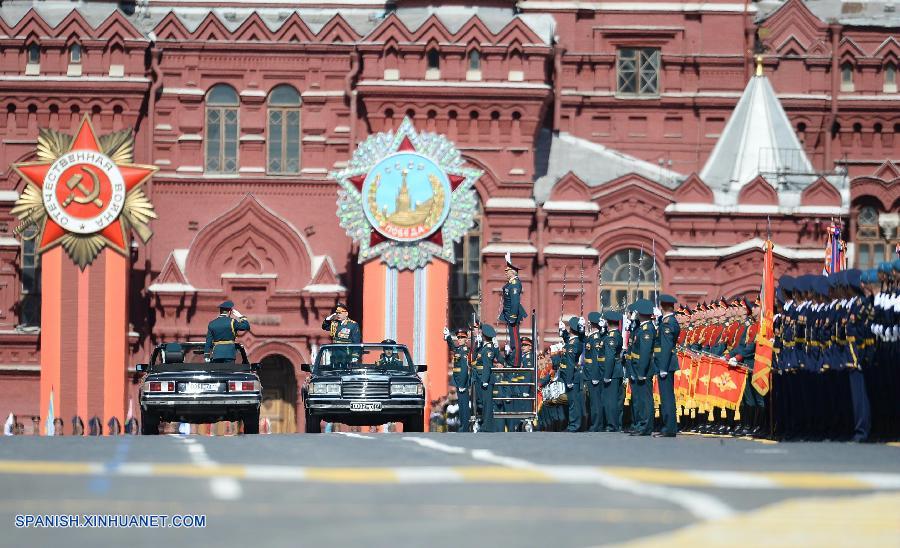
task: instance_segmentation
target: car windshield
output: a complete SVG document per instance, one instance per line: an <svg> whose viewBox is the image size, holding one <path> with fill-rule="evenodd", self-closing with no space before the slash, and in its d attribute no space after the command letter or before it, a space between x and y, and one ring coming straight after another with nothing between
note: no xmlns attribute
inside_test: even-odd
<svg viewBox="0 0 900 548"><path fill-rule="evenodd" d="M164 345L155 352L153 356L153 364L206 364L205 343L199 342L180 342L177 346ZM236 363L244 363L243 354L239 346L236 358ZM171 349L167 353L167 348Z"/></svg>
<svg viewBox="0 0 900 548"><path fill-rule="evenodd" d="M338 372L352 370L370 370L391 373L402 373L407 374L414 371L406 347L399 345L330 345L322 348L317 355L315 367L316 373Z"/></svg>

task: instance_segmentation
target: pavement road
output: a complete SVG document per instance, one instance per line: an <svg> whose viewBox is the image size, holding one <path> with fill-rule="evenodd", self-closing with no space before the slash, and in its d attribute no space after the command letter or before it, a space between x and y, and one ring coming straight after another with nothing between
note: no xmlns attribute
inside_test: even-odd
<svg viewBox="0 0 900 548"><path fill-rule="evenodd" d="M517 433L513 434L344 434L213 437L187 436L75 438L0 437L0 546L254 546L351 546L384 547L535 546L555 548L624 544L635 546L774 545L799 546L856 545L900 547L900 446L833 443L778 443L687 435L672 439L637 438L616 434ZM205 515L205 528L68 528L16 527L16 516L37 515L95 515Z"/></svg>

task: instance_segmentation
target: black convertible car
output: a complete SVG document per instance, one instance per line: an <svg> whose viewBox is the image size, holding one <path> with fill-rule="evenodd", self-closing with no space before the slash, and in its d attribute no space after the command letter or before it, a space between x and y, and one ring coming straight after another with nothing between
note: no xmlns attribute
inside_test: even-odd
<svg viewBox="0 0 900 548"><path fill-rule="evenodd" d="M158 435L160 422L212 423L222 420L240 420L244 423L244 434L257 434L259 430L259 410L261 399L261 385L257 373L260 364L250 364L243 346L237 344L238 358L232 363L209 363L205 361L203 342L162 343L153 350L149 364L137 364L136 371L145 373L140 386L141 427L143 435Z"/></svg>
<svg viewBox="0 0 900 548"><path fill-rule="evenodd" d="M336 344L321 346L313 364L302 364L302 370L311 373L301 390L305 408L306 432L321 433L321 420L357 426L372 425L401 421L405 432L422 432L424 428L424 411L425 403L424 386L416 373L426 370L426 366L413 364L406 346L399 344L365 344L358 345Z"/></svg>

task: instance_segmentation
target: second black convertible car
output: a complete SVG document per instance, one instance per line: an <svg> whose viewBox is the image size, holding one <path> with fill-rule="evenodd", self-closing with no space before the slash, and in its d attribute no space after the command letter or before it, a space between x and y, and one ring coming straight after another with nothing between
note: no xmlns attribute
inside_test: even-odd
<svg viewBox="0 0 900 548"><path fill-rule="evenodd" d="M401 421L406 432L422 432L424 428L424 410L425 404L424 387L417 373L426 369L424 365L413 365L406 346L399 344L365 344L358 345L336 344L321 346L313 364L302 364L302 370L312 373L301 390L305 408L306 432L317 433L321 431L321 420L358 426Z"/></svg>
<svg viewBox="0 0 900 548"><path fill-rule="evenodd" d="M236 345L238 355L233 363L209 363L205 361L203 342L162 343L153 350L149 364L137 364L137 371L145 373L140 389L141 424L142 435L158 435L160 422L212 423L222 420L240 420L244 423L244 434L259 434L259 410L261 399L261 386L257 372L260 364L249 364L245 350L240 344Z"/></svg>

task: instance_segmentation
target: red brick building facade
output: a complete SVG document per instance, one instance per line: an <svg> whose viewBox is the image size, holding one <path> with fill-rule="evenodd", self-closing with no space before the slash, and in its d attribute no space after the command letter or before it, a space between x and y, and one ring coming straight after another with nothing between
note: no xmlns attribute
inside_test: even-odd
<svg viewBox="0 0 900 548"><path fill-rule="evenodd" d="M541 335L552 338L561 303L567 315L623 299L629 271L648 290L656 277L661 288L689 303L758 290L762 240L771 229L780 273L821 269L825 228L832 218L844 221L853 261L865 267L888 256L896 243L900 197L900 95L897 91L900 17L888 3L827 0L671 2L489 1L476 3L359 0L207 2L203 0L75 3L13 0L0 3L0 390L0 413L38 414L40 266L31 245L12 236L17 221L8 213L23 187L8 165L34 158L38 127L70 131L88 113L100 134L127 127L136 128L135 161L160 167L147 189L160 216L149 245L132 249L131 310L132 368L158 340L201 337L218 301L231 297L255 325L243 341L254 359L267 362L265 412L280 431L295 429L299 367L325 339L320 320L337 300L349 300L355 317L362 317L358 257L335 217L336 186L327 173L345 166L356 145L369 133L389 130L409 116L419 129L443 133L456 143L466 160L486 173L476 185L483 206L477 227L460 245L451 275L449 323L459 323L475 308L481 288L486 320L497 307L503 254L509 249L522 265L526 307L538 309ZM756 53L763 54L763 77L754 79Z"/></svg>

